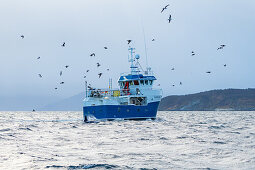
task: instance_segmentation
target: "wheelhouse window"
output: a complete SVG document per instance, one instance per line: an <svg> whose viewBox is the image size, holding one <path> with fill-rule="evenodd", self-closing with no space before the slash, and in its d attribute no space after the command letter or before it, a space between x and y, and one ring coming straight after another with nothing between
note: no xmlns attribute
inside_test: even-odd
<svg viewBox="0 0 255 170"><path fill-rule="evenodd" d="M148 80L145 80L145 85L148 85Z"/></svg>
<svg viewBox="0 0 255 170"><path fill-rule="evenodd" d="M149 85L152 85L153 84L153 80L149 80Z"/></svg>
<svg viewBox="0 0 255 170"><path fill-rule="evenodd" d="M139 81L138 80L134 80L134 85L139 85Z"/></svg>
<svg viewBox="0 0 255 170"><path fill-rule="evenodd" d="M124 82L120 82L119 85L120 87L124 87Z"/></svg>
<svg viewBox="0 0 255 170"><path fill-rule="evenodd" d="M129 81L129 84L132 85L133 85L133 81Z"/></svg>
<svg viewBox="0 0 255 170"><path fill-rule="evenodd" d="M140 80L140 84L143 85L144 85L144 80Z"/></svg>

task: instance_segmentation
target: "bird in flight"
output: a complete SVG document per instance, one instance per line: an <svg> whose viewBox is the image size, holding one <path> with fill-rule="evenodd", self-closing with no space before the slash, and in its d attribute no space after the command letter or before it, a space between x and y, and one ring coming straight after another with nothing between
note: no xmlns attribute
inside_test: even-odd
<svg viewBox="0 0 255 170"><path fill-rule="evenodd" d="M224 64L224 68L225 67L228 65Z"/></svg>
<svg viewBox="0 0 255 170"><path fill-rule="evenodd" d="M182 82L178 83L181 85L182 85Z"/></svg>
<svg viewBox="0 0 255 170"><path fill-rule="evenodd" d="M160 86L160 84L157 85Z"/></svg>
<svg viewBox="0 0 255 170"><path fill-rule="evenodd" d="M109 71L109 69L106 70Z"/></svg>
<svg viewBox="0 0 255 170"><path fill-rule="evenodd" d="M40 59L40 57L37 57L37 59Z"/></svg>
<svg viewBox="0 0 255 170"><path fill-rule="evenodd" d="M172 86L174 87L176 85L173 84Z"/></svg>
<svg viewBox="0 0 255 170"><path fill-rule="evenodd" d="M86 76L83 77L86 78Z"/></svg>
<svg viewBox="0 0 255 170"><path fill-rule="evenodd" d="M205 72L209 74L212 72L210 71Z"/></svg>
<svg viewBox="0 0 255 170"><path fill-rule="evenodd" d="M96 53L94 53L90 54L91 57L96 55L94 54Z"/></svg>
<svg viewBox="0 0 255 170"><path fill-rule="evenodd" d="M127 40L128 44L130 44L132 40Z"/></svg>
<svg viewBox="0 0 255 170"><path fill-rule="evenodd" d="M89 70L86 70L86 72L89 72Z"/></svg>
<svg viewBox="0 0 255 170"><path fill-rule="evenodd" d="M100 63L97 63L97 67L100 67L101 66Z"/></svg>
<svg viewBox="0 0 255 170"><path fill-rule="evenodd" d="M37 75L41 78L42 78L42 75L40 74Z"/></svg>
<svg viewBox="0 0 255 170"><path fill-rule="evenodd" d="M175 70L175 68L170 69L173 70Z"/></svg>
<svg viewBox="0 0 255 170"><path fill-rule="evenodd" d="M57 88L56 86L55 90L59 89Z"/></svg>
<svg viewBox="0 0 255 170"><path fill-rule="evenodd" d="M105 45L104 49L108 49Z"/></svg>
<svg viewBox="0 0 255 170"><path fill-rule="evenodd" d="M193 56L196 54L194 53L196 52L192 51L191 54Z"/></svg>
<svg viewBox="0 0 255 170"><path fill-rule="evenodd" d="M219 45L221 46L216 49L218 50L222 49L227 45L222 44L224 45Z"/></svg>
<svg viewBox="0 0 255 170"><path fill-rule="evenodd" d="M23 39L24 39L24 35L19 36Z"/></svg>
<svg viewBox="0 0 255 170"><path fill-rule="evenodd" d="M170 23L172 19L171 14L168 19L168 23Z"/></svg>
<svg viewBox="0 0 255 170"><path fill-rule="evenodd" d="M161 13L165 10L166 10L169 5L170 4L166 5L166 6L162 8Z"/></svg>
<svg viewBox="0 0 255 170"><path fill-rule="evenodd" d="M89 90L93 90L93 89L89 83L88 88Z"/></svg>
<svg viewBox="0 0 255 170"><path fill-rule="evenodd" d="M62 71L60 71L60 76L62 76Z"/></svg>
<svg viewBox="0 0 255 170"><path fill-rule="evenodd" d="M152 39L152 41L155 41L155 39Z"/></svg>
<svg viewBox="0 0 255 170"><path fill-rule="evenodd" d="M62 47L65 47L65 42L63 42Z"/></svg>
<svg viewBox="0 0 255 170"><path fill-rule="evenodd" d="M64 82L60 82L60 84L64 84Z"/></svg>
<svg viewBox="0 0 255 170"><path fill-rule="evenodd" d="M98 74L99 78L102 76L102 73L100 73Z"/></svg>
<svg viewBox="0 0 255 170"><path fill-rule="evenodd" d="M68 65L64 66L67 68L70 66Z"/></svg>

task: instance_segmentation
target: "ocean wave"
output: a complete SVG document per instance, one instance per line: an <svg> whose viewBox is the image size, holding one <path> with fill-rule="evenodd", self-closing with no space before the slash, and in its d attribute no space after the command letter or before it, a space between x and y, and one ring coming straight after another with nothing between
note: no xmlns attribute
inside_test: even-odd
<svg viewBox="0 0 255 170"><path fill-rule="evenodd" d="M131 169L131 168L124 166L126 167L121 167L116 165L104 164L81 164L76 166L74 165L65 166L57 165L52 165L44 167L46 168L65 168L69 170L80 169L121 169L125 168L126 169Z"/></svg>

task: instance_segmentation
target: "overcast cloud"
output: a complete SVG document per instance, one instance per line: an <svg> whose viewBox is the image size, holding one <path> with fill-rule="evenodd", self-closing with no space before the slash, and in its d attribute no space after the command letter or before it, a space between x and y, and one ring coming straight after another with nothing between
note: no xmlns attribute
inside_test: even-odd
<svg viewBox="0 0 255 170"><path fill-rule="evenodd" d="M127 60L127 39L135 40L133 45L141 57L141 63L145 68L145 57L142 25L144 26L148 55L148 62L157 77L165 96L175 94L186 94L214 89L237 88L254 88L255 84L254 74L255 70L255 45L255 0L249 0L139 0L28 0L1 0L0 11L0 64L0 97L16 97L25 96L24 100L30 96L55 99L68 97L84 91L84 77L87 69L91 70L87 75L87 81L97 87L108 87L108 78L113 78L113 86L117 87L117 81L120 73L128 71L129 67ZM171 5L161 14L161 8L167 4ZM167 19L171 13L173 19L171 24L167 23ZM228 45L222 50L217 50L220 44ZM98 72L103 72L102 78L98 79ZM63 42L67 42L65 48L60 47ZM97 62L101 63L102 67L96 68ZM63 70L63 76L59 76L59 70ZM191 51L195 52L196 56L191 56ZM94 52L96 57L88 56ZM71 65L68 69L64 68L65 65ZM20 39L20 35L25 35L24 39ZM205 71L212 71L209 76ZM104 50L104 46L108 46L108 50ZM39 73L44 76L40 80ZM60 86L61 81L66 83ZM179 87L180 80L183 84ZM38 61L36 57L42 57ZM222 66L227 63L227 67ZM109 68L109 73L105 70ZM172 84L177 84L173 88ZM53 90L57 86L58 90ZM171 71L172 66L175 70ZM154 42L150 41L155 38Z"/></svg>

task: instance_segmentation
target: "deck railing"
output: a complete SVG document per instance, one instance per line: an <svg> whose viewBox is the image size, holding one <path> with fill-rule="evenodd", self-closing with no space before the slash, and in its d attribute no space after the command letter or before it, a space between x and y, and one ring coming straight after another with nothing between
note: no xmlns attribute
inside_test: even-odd
<svg viewBox="0 0 255 170"><path fill-rule="evenodd" d="M123 90L117 89L89 89L88 92L88 97L100 97L98 98L103 97L117 97L122 96L131 95L130 92L130 90L128 89L121 89Z"/></svg>
<svg viewBox="0 0 255 170"><path fill-rule="evenodd" d="M143 95L144 93L147 94L151 92L149 91L158 90L162 90L160 89L155 88L151 88L149 89L143 89L142 91L138 90L140 91L134 91L136 92L129 90L131 89L89 89L87 92L87 97L99 97L97 98L106 97L117 97L121 96L136 95ZM161 92L162 94L162 91Z"/></svg>

